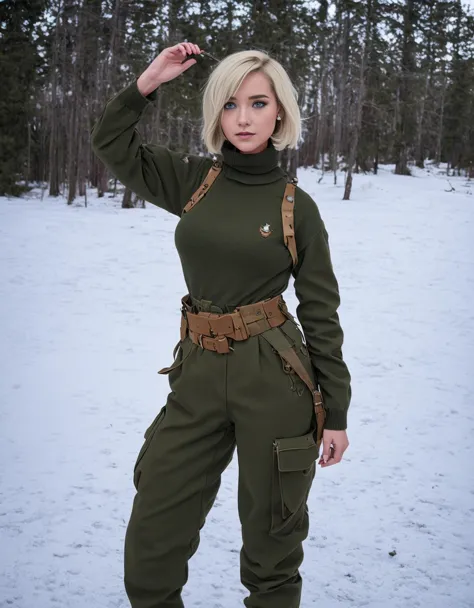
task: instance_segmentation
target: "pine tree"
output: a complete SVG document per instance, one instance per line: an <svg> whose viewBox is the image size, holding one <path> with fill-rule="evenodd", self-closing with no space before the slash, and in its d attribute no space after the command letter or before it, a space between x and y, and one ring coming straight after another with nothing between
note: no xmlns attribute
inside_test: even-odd
<svg viewBox="0 0 474 608"><path fill-rule="evenodd" d="M39 69L41 60L35 42L35 24L45 9L45 3L40 0L4 0L0 5L0 22L1 26L0 47L0 77L2 89L0 100L0 195L10 195L17 196L29 186L18 183L22 180L28 183L34 177L31 164L31 152L33 145L34 130L32 124L36 85L36 73Z"/></svg>

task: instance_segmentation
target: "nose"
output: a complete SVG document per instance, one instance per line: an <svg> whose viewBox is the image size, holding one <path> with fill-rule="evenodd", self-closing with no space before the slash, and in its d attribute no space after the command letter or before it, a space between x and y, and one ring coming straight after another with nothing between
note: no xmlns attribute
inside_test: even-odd
<svg viewBox="0 0 474 608"><path fill-rule="evenodd" d="M239 112L238 117L238 122L239 126L243 127L244 126L248 126L249 122L248 117L248 113L245 109L241 109Z"/></svg>

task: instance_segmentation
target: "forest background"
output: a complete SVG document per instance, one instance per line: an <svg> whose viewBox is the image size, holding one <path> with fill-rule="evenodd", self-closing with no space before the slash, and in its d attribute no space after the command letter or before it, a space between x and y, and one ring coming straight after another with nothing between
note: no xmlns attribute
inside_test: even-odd
<svg viewBox="0 0 474 608"><path fill-rule="evenodd" d="M307 2L300 0L212 1L143 0L4 0L0 5L0 75L3 89L0 101L0 195L17 196L39 185L52 196L64 196L69 205L81 196L87 205L87 188L94 186L100 195L117 188L115 180L91 151L90 130L109 99L138 76L163 49L185 40L195 43L219 60L236 51L250 49L265 50L286 68L296 88L303 121L303 138L298 148L281 153L281 167L295 174L299 167L314 167L337 176L340 169L345 170L344 198L349 198L353 172L377 172L379 164L394 163L396 174L410 175L412 165L447 163L447 173L474 177L474 11L471 2L423 0L326 0ZM144 139L180 151L207 155L200 138L202 90L215 62L201 57L197 64L179 78L163 86L154 107L139 125ZM122 206L137 206L141 202L125 188Z"/></svg>

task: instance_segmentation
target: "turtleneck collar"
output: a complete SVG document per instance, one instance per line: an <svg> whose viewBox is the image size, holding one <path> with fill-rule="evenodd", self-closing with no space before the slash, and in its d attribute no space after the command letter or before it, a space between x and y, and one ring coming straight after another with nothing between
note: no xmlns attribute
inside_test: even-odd
<svg viewBox="0 0 474 608"><path fill-rule="evenodd" d="M229 141L225 139L222 149L221 154L223 162L223 171L227 178L246 184L265 184L274 182L282 178L285 174L278 164L279 158L279 154L275 147L270 137L267 148L260 152L255 154L243 154Z"/></svg>

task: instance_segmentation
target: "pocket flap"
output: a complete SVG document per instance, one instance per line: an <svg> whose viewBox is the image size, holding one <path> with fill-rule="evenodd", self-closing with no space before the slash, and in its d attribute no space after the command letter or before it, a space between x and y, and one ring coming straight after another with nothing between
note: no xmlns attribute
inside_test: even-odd
<svg viewBox="0 0 474 608"><path fill-rule="evenodd" d="M283 438L275 440L275 444L278 457L278 469L283 472L304 470L310 468L319 455L319 449L314 440L314 431L302 436L289 438Z"/></svg>

